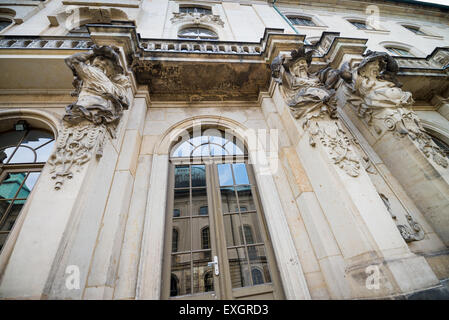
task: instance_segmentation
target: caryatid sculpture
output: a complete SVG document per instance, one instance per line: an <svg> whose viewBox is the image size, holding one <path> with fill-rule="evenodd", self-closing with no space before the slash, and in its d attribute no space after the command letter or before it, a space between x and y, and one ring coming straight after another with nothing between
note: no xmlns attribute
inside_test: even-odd
<svg viewBox="0 0 449 320"><path fill-rule="evenodd" d="M318 137L322 144L327 150L332 161L351 176L355 177L359 175L360 164L358 157L354 151L346 134L337 118L337 103L334 86L341 76L340 71L327 67L314 74L309 72L313 51L306 51L302 45L299 49L292 51L290 55L281 55L275 58L271 64L272 76L275 81L279 83L281 92L287 105L295 118L302 122L302 126L309 135L309 144L314 147L316 143L313 137Z"/></svg>
<svg viewBox="0 0 449 320"><path fill-rule="evenodd" d="M411 93L401 89L402 85L396 78L399 68L395 60L388 53L382 52L373 52L368 50L363 61L353 70L351 70L351 78L346 78L347 84L348 102L356 109L358 116L364 119L368 125L372 127L378 135L385 131L389 131L400 137L409 136L417 145L422 152L436 163L444 168L448 167L448 161L443 151L436 145L425 131L418 116L410 107L414 102ZM349 66L345 63L340 71L348 72Z"/></svg>
<svg viewBox="0 0 449 320"><path fill-rule="evenodd" d="M109 132L111 137L115 139L115 132L118 124L123 114L123 110L128 109L129 103L127 96L127 90L130 86L129 80L120 64L118 49L107 46L94 46L89 52L77 53L65 59L66 64L71 68L74 78L73 84L75 88L73 95L78 97L77 101L67 106L65 115L63 117L63 125L58 137L55 153L50 157L49 162L52 166L52 178L56 180L55 188L60 189L65 178L72 178L74 169L79 171L82 165L90 160L94 152L101 158L105 133Z"/></svg>

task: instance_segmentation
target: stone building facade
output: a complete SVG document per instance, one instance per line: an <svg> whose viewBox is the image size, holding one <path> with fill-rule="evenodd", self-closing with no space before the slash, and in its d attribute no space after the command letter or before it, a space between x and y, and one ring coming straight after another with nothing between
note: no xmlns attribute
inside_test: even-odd
<svg viewBox="0 0 449 320"><path fill-rule="evenodd" d="M0 2L0 294L1 299L343 299L448 297L449 259L449 6L413 1L333 1L159 0L27 1L7 0Z"/></svg>

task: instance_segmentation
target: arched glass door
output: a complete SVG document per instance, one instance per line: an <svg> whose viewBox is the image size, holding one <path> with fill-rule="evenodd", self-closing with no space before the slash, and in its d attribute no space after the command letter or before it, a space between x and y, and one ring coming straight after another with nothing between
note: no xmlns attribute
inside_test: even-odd
<svg viewBox="0 0 449 320"><path fill-rule="evenodd" d="M259 298L274 299L283 297L275 261L264 223L254 178L251 167L248 163L246 148L234 137L225 136L224 132L216 130L206 130L196 136L192 134L172 148L170 160L171 164L167 211L162 299L222 299ZM176 245L169 243L176 238Z"/></svg>

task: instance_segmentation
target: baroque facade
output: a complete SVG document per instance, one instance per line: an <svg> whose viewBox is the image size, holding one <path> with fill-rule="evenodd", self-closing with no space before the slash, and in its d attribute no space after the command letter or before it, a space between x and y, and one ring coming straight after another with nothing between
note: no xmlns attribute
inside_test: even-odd
<svg viewBox="0 0 449 320"><path fill-rule="evenodd" d="M9 1L0 2L0 297L4 299L356 299L449 298L449 6L413 1L386 0L366 1L270 1L104 0L82 1L73 0Z"/></svg>

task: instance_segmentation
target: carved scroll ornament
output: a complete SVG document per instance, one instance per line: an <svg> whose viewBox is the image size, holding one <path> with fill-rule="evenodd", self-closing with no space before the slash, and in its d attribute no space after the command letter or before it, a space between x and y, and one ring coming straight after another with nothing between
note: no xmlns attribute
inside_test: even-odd
<svg viewBox="0 0 449 320"><path fill-rule="evenodd" d="M128 109L127 89L130 85L129 79L125 75L119 63L118 50L108 46L97 47L95 45L91 51L84 53L78 53L66 58L65 62L71 68L74 75L74 85L75 91L71 94L78 97L77 101L67 106L65 115L63 117L63 127L60 131L56 145L56 150L49 160L52 178L55 182L55 189L60 189L65 179L71 179L78 170L92 158L92 154L96 153L97 157L101 157L105 133L109 131L110 137L115 138L116 128L123 114L123 110Z"/></svg>
<svg viewBox="0 0 449 320"><path fill-rule="evenodd" d="M219 15L216 15L200 13L184 12L180 12L182 13L173 13L173 17L169 20L173 23L181 21L182 22L188 22L194 24L200 24L209 23L218 25L221 27L225 26L223 21Z"/></svg>

